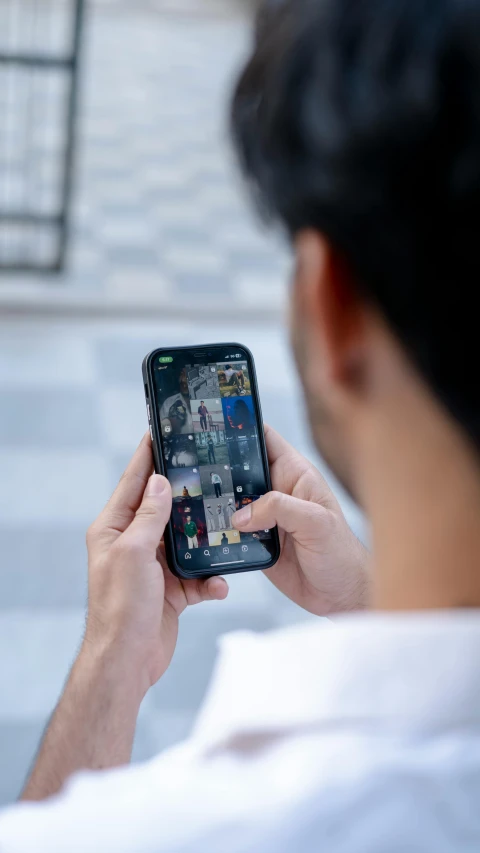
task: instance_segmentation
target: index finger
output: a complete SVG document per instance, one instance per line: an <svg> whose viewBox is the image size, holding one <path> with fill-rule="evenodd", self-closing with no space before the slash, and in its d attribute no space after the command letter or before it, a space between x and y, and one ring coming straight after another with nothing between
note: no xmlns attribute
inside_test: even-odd
<svg viewBox="0 0 480 853"><path fill-rule="evenodd" d="M264 424L264 428L266 441L267 451L269 462L272 466L276 462L283 456L296 457L298 461L302 461L305 463L310 464L301 454L274 429L267 424Z"/></svg>
<svg viewBox="0 0 480 853"><path fill-rule="evenodd" d="M131 460L121 478L113 494L93 525L97 533L113 542L117 538L126 530L133 520L142 500L148 480L153 471L153 459L150 434L147 432L143 437Z"/></svg>

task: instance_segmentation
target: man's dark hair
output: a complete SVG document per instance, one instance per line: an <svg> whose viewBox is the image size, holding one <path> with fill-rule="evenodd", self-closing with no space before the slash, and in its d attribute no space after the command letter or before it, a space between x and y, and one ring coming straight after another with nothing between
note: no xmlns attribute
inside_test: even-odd
<svg viewBox="0 0 480 853"><path fill-rule="evenodd" d="M480 438L478 359L478 331L480 324L474 296L480 281L480 0L283 0L262 4L254 51L238 83L232 109L233 131L241 162L263 212L281 220L292 236L307 226L324 233L346 259L365 297L378 306L424 376L478 443Z"/></svg>

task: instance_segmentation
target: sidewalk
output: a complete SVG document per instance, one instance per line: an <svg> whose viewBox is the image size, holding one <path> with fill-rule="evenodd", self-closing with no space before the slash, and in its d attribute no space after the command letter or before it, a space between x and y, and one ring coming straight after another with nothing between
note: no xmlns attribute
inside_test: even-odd
<svg viewBox="0 0 480 853"><path fill-rule="evenodd" d="M232 314L259 319L277 319L283 310L289 266L288 253L279 238L262 232L249 207L231 155L227 124L228 104L233 82L251 35L244 4L215 0L145 0L135 7L120 0L99 0L87 15L78 131L79 141L71 252L67 273L54 278L0 277L0 309L112 315L218 317Z"/></svg>

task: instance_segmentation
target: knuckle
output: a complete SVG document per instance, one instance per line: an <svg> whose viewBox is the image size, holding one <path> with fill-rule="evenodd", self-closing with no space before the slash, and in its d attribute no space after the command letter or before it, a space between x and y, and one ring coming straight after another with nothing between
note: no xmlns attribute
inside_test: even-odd
<svg viewBox="0 0 480 853"><path fill-rule="evenodd" d="M284 496L283 494L277 491L271 491L265 496L264 505L267 511L275 510L282 503Z"/></svg>
<svg viewBox="0 0 480 853"><path fill-rule="evenodd" d="M146 501L141 505L136 514L137 518L151 519L158 517L158 510L157 506L153 503Z"/></svg>

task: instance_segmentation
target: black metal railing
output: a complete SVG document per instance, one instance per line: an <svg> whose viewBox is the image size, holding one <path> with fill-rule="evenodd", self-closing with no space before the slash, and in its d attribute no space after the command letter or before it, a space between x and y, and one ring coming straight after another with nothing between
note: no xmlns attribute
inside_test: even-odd
<svg viewBox="0 0 480 853"><path fill-rule="evenodd" d="M0 0L0 272L30 271L59 272L64 266L69 233L69 216L75 148L75 121L76 117L80 52L85 2L79 0Z"/></svg>

